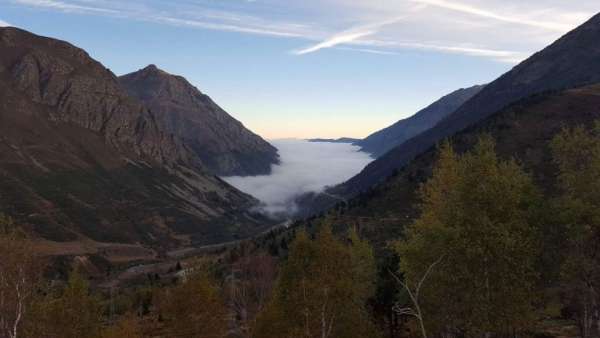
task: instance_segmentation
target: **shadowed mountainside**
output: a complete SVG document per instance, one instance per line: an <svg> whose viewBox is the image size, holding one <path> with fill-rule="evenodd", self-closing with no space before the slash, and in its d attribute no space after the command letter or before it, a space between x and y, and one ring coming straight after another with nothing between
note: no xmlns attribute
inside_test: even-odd
<svg viewBox="0 0 600 338"><path fill-rule="evenodd" d="M600 83L567 90L542 93L519 101L497 113L465 129L449 138L455 151L462 153L472 149L482 134L490 134L496 141L496 149L499 156L506 159L515 158L533 178L547 198L555 197L557 168L553 161L549 145L553 137L565 127L590 126L600 118ZM418 206L420 202L418 196L418 188L431 177L433 166L437 159L437 147L432 147L395 172L382 183L346 201L335 200L335 207L328 211L323 219L333 223L335 227L341 229L354 226L375 243L378 250L383 250L389 238L399 238L404 230L419 214ZM327 196L315 195L312 203L328 203L333 204ZM549 236L553 235L551 229L546 229ZM312 219L307 224L315 223Z"/></svg>
<svg viewBox="0 0 600 338"><path fill-rule="evenodd" d="M210 99L182 77L169 74L152 65L143 69L120 77L119 81L128 92L142 101L154 114L159 125L163 126L165 130L183 139L201 160L204 165L213 173L220 176L231 176L264 175L270 173L271 165L278 162L277 149L261 138L247 129Z"/></svg>
<svg viewBox="0 0 600 338"><path fill-rule="evenodd" d="M31 231L49 240L64 241L88 238L98 241L141 243L163 247L194 243L207 243L238 238L259 232L266 223L247 211L257 202L209 173L195 153L183 141L162 129L154 113L122 89L116 76L82 50L62 41L38 36L16 28L0 28L0 153L0 211L13 217Z"/></svg>
<svg viewBox="0 0 600 338"><path fill-rule="evenodd" d="M533 95L549 91L566 89L600 82L600 45L597 41L600 37L600 14L564 36L548 47L534 55L488 85L454 112L430 129L406 141L371 163L360 173L346 182L328 190L329 194L346 198L356 195L384 181L392 174L420 154L435 146L438 142L490 116L513 103Z"/></svg>
<svg viewBox="0 0 600 338"><path fill-rule="evenodd" d="M390 150L422 132L431 128L447 116L452 113L468 100L481 91L485 87L477 85L469 88L457 90L445 96L408 118L401 120L390 126L374 133L362 140L355 142L355 144L361 147L361 150L369 153L376 158L381 156Z"/></svg>

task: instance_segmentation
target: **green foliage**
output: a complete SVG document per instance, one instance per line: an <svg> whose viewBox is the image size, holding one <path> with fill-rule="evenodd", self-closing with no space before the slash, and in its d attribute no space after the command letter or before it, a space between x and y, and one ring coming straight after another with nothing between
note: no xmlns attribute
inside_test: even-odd
<svg viewBox="0 0 600 338"><path fill-rule="evenodd" d="M428 331L435 334L451 331L473 336L493 332L501 334L526 327L532 316L533 291L537 275L534 268L538 249L537 230L531 219L538 195L531 180L515 161L500 161L495 152L495 145L491 137L482 136L472 152L460 156L454 152L449 143L443 144L431 179L422 186L420 193L422 200L420 217L408 228L405 239L396 244L400 259L400 266L408 285L416 285L432 264L441 259L441 263L434 267L424 283L419 300Z"/></svg>
<svg viewBox="0 0 600 338"><path fill-rule="evenodd" d="M350 235L350 244L345 244L334 236L329 226L324 226L317 235L315 240L311 240L305 232L299 232L290 246L289 258L282 269L272 302L259 317L254 336L259 338L276 337L375 337L376 333L366 308L366 302L373 294L373 283L375 279L375 266L371 248L354 233Z"/></svg>

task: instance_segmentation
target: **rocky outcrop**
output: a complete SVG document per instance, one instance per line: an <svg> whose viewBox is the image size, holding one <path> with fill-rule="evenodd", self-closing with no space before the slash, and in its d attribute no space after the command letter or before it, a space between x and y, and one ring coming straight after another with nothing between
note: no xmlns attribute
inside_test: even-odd
<svg viewBox="0 0 600 338"><path fill-rule="evenodd" d="M89 238L99 241L135 242L164 248L193 243L212 243L248 236L263 230L269 223L249 210L258 202L208 172L197 155L184 141L164 128L153 112L123 90L116 76L82 50L62 41L37 36L15 28L0 28L0 212L7 213L35 234L54 240Z"/></svg>
<svg viewBox="0 0 600 338"><path fill-rule="evenodd" d="M201 160L204 165L213 173L220 176L269 174L272 164L278 163L277 149L261 138L247 129L243 125L228 114L207 96L203 94L182 77L169 74L159 69L153 64L141 70L121 77L120 82L130 95L139 99L147 105L155 115L158 124L166 130L183 139Z"/></svg>

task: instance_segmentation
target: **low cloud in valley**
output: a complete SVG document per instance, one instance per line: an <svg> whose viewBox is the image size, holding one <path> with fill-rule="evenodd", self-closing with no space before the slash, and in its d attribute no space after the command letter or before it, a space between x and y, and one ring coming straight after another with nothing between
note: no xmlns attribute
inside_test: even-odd
<svg viewBox="0 0 600 338"><path fill-rule="evenodd" d="M273 166L271 175L265 176L243 177L224 177L226 181L242 191L252 195L261 201L265 212L272 215L279 214L292 215L296 209L294 201L296 197L305 193L322 191L325 187L344 182L362 170L372 159L367 153L359 151L359 148L350 144L315 142L311 142L304 140L295 140L285 139L270 142L279 149L281 164Z"/></svg>

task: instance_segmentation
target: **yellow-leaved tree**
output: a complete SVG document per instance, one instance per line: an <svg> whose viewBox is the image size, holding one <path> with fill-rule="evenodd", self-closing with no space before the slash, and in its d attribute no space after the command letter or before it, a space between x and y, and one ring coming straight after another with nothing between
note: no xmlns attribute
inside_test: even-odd
<svg viewBox="0 0 600 338"><path fill-rule="evenodd" d="M52 290L44 296L38 298L32 308L32 316L28 323L27 337L52 338L56 337L67 338L99 338L102 330L103 308L100 299L90 291L89 284L85 278L77 271L73 271L70 275L66 286L61 290Z"/></svg>
<svg viewBox="0 0 600 338"><path fill-rule="evenodd" d="M227 332L228 314L218 287L210 273L201 268L194 271L190 271L181 283L164 291L158 300L158 310L164 323L167 337L195 337L218 338L224 337Z"/></svg>
<svg viewBox="0 0 600 338"><path fill-rule="evenodd" d="M30 316L32 302L40 282L43 268L39 258L35 255L31 243L24 234L13 222L10 218L0 214L0 337L18 338L23 336L24 324Z"/></svg>
<svg viewBox="0 0 600 338"><path fill-rule="evenodd" d="M532 180L514 160L502 161L497 156L493 139L486 135L481 137L472 151L462 155L456 154L449 143L444 143L439 151L439 158L434 168L432 177L421 187L420 196L422 200L420 217L407 229L405 238L397 244L405 286L410 292L413 299L410 304L404 304L403 313L415 316L422 321L422 335L457 334L469 336L480 336L494 334L506 334L527 328L533 313L532 306L535 296L533 292L537 274L534 268L538 250L537 227L532 219L538 198Z"/></svg>
<svg viewBox="0 0 600 338"><path fill-rule="evenodd" d="M554 159L559 169L559 185L562 195L557 199L556 208L560 211L561 219L567 230L566 239L568 248L562 271L562 277L567 295L571 298L583 337L598 337L600 333L600 298L598 294L600 285L600 133L600 122L597 122L594 128L590 129L580 127L565 129L554 138L551 144Z"/></svg>
<svg viewBox="0 0 600 338"><path fill-rule="evenodd" d="M299 232L291 245L288 260L284 264L271 302L258 319L254 337L259 338L293 338L300 337L341 338L376 337L377 333L366 307L367 300L373 295L375 276L375 265L371 248L353 232L346 243L335 236L329 226L325 224L312 241L304 231Z"/></svg>

